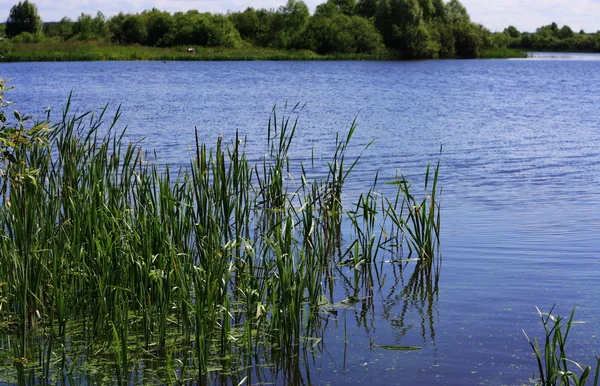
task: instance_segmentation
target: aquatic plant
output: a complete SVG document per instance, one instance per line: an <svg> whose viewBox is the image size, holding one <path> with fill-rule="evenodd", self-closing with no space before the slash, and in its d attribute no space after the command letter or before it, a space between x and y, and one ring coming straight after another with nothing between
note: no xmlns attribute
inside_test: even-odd
<svg viewBox="0 0 600 386"><path fill-rule="evenodd" d="M402 229L407 237L408 242L409 254L416 253L420 259L433 262L438 252L439 254L441 218L441 209L438 198L441 190L438 193L437 183L438 183L440 163L438 161L432 176L429 164L426 170L424 182L424 198L421 200L412 193L411 183L401 173L391 184L396 184L400 191L404 201L402 207L407 209L407 213L406 217L395 214L397 204L388 203L386 210L389 217L394 223L398 229ZM428 192L428 187L431 182L431 190Z"/></svg>
<svg viewBox="0 0 600 386"><path fill-rule="evenodd" d="M0 366L0 371L12 366L0 379L26 384L48 382L65 377L87 377L100 371L108 382L126 383L132 374L154 377L161 382L209 382L216 373L252 383L264 364L272 364L275 372L281 370L290 384L299 383L301 360L308 362L324 332L323 299L333 292L334 272L343 257L341 250L343 219L350 219L350 228L358 237L347 241L356 262L352 265L357 283L369 277L380 249L399 244L407 224L420 224L422 217L407 206L416 202L405 184L391 201L376 193L377 179L357 203L347 204L343 198L343 185L361 156L348 161L345 154L356 126L352 125L346 136L336 136L335 151L322 170L309 177L304 165L292 166L289 153L298 119L291 119L301 107L297 105L281 119L274 110L267 129L267 154L251 165L244 151L247 142L238 134L229 144L220 136L212 149L197 139L190 166L174 171L167 165L160 165L152 154L143 152L139 143L127 142L126 132L116 129L120 111L108 120L107 109L73 116L68 112L69 102L60 122L35 124L16 115L17 123L3 123L0 164L4 185L0 204L0 329L10 353ZM436 210L434 227L420 232L439 244L439 206L435 193L427 198L427 222ZM392 217L395 229L384 236L386 225L378 226L377 214ZM431 265L434 247L423 248L423 264ZM437 168L432 189L436 190ZM161 371L151 372L152 363ZM300 177L289 178L296 171Z"/></svg>
<svg viewBox="0 0 600 386"><path fill-rule="evenodd" d="M571 326L575 323L574 319L575 309L572 310L569 319L565 322L561 315L553 315L554 305L548 313L543 313L536 307L538 313L541 319L545 335L543 348L541 348L537 338L532 341L523 329L523 331L535 355L539 373L538 384L543 386L564 385L585 385L591 374L591 367L582 365L568 358L566 352L566 346ZM600 357L597 357L597 362L594 381L594 386L598 385L598 379L600 367Z"/></svg>

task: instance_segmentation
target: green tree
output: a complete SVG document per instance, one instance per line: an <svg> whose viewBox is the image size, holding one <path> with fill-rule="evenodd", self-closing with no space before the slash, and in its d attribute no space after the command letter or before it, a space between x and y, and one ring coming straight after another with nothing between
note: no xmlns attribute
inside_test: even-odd
<svg viewBox="0 0 600 386"><path fill-rule="evenodd" d="M109 18L106 24L108 29L111 42L116 43L123 43L124 39L123 38L123 25L128 16L122 12L116 15Z"/></svg>
<svg viewBox="0 0 600 386"><path fill-rule="evenodd" d="M228 47L230 48L239 47L244 44L239 34L239 33L231 21L226 16L219 14L204 13L205 18L203 23L197 27L197 31L201 32L201 36L205 37L205 41L202 45L206 46L221 47Z"/></svg>
<svg viewBox="0 0 600 386"><path fill-rule="evenodd" d="M76 36L77 40L85 41L92 40L94 34L93 31L93 17L89 14L82 13L74 24L73 27L73 31Z"/></svg>
<svg viewBox="0 0 600 386"><path fill-rule="evenodd" d="M419 4L422 11L423 19L427 21L429 21L435 17L436 13L436 9L432 1L433 0L419 0Z"/></svg>
<svg viewBox="0 0 600 386"><path fill-rule="evenodd" d="M324 3L317 6L316 9L315 15L330 16L340 13L349 16L355 15L356 0L329 0Z"/></svg>
<svg viewBox="0 0 600 386"><path fill-rule="evenodd" d="M600 52L600 31L598 32L596 32L591 38L593 42L594 46L594 51L596 52Z"/></svg>
<svg viewBox="0 0 600 386"><path fill-rule="evenodd" d="M310 16L308 7L302 0L288 0L285 6L281 6L275 14L271 26L275 35L275 46L282 48L291 48L297 46L308 22Z"/></svg>
<svg viewBox="0 0 600 386"><path fill-rule="evenodd" d="M139 15L129 15L124 21L122 27L122 39L123 43L128 44L146 44L146 39L148 35L144 21L144 19Z"/></svg>
<svg viewBox="0 0 600 386"><path fill-rule="evenodd" d="M584 52L593 52L595 51L595 47L592 35L583 34L579 34L574 36L575 39L575 43L574 43L576 50Z"/></svg>
<svg viewBox="0 0 600 386"><path fill-rule="evenodd" d="M432 0L432 4L435 10L435 17L443 22L445 21L446 15L445 17L446 11L446 5L443 0Z"/></svg>
<svg viewBox="0 0 600 386"><path fill-rule="evenodd" d="M169 32L164 36L161 44L169 46L180 45L191 45L227 47L240 47L243 43L239 33L230 19L220 14L201 13L196 10L192 10L185 13L178 12L173 15L173 25Z"/></svg>
<svg viewBox="0 0 600 386"><path fill-rule="evenodd" d="M232 21L243 40L257 46L264 46L264 47L273 45L275 37L271 27L275 12L264 9L257 10L251 7L242 12L236 12L228 14L228 18Z"/></svg>
<svg viewBox="0 0 600 386"><path fill-rule="evenodd" d="M529 50L533 48L533 42L532 35L529 33L523 33L520 38L519 45L522 49Z"/></svg>
<svg viewBox="0 0 600 386"><path fill-rule="evenodd" d="M509 27L505 28L503 32L513 38L517 38L521 35L520 34L519 30L515 27L511 25Z"/></svg>
<svg viewBox="0 0 600 386"><path fill-rule="evenodd" d="M554 22L553 22L549 25L547 25L537 28L536 33L541 37L539 38L555 36L558 32L559 30L558 25Z"/></svg>
<svg viewBox="0 0 600 386"><path fill-rule="evenodd" d="M377 0L357 0L355 10L356 14L360 16L368 18L372 18L375 16L377 5Z"/></svg>
<svg viewBox="0 0 600 386"><path fill-rule="evenodd" d="M475 58L479 56L482 50L491 47L493 43L493 39L489 30L482 26L474 23L466 23L459 23L453 26L454 30L456 55L462 58Z"/></svg>
<svg viewBox="0 0 600 386"><path fill-rule="evenodd" d="M58 38L63 41L65 41L72 37L73 33L73 21L67 17L63 17L59 22L51 23L44 23L43 32L44 36L48 38Z"/></svg>
<svg viewBox="0 0 600 386"><path fill-rule="evenodd" d="M42 28L42 21L39 15L38 10L36 5L26 0L13 6L10 11L6 24L6 34L9 38L15 36L23 32L27 32L33 34L38 34Z"/></svg>
<svg viewBox="0 0 600 386"><path fill-rule="evenodd" d="M501 33L497 33L493 34L493 41L494 47L508 47L512 44L514 45L515 43L520 41L520 39L516 39L512 38L507 34L506 30Z"/></svg>
<svg viewBox="0 0 600 386"><path fill-rule="evenodd" d="M62 40L67 40L71 38L73 35L73 24L76 24L71 19L67 17L63 17L58 23L60 31L60 36L64 39Z"/></svg>
<svg viewBox="0 0 600 386"><path fill-rule="evenodd" d="M570 38L574 36L574 32L569 26L565 25L557 32L559 38L561 39L565 39Z"/></svg>
<svg viewBox="0 0 600 386"><path fill-rule="evenodd" d="M463 24L471 22L470 17L466 9L463 5L459 0L452 0L446 4L444 8L444 17L446 22L450 24L455 25Z"/></svg>
<svg viewBox="0 0 600 386"><path fill-rule="evenodd" d="M382 40L381 36L369 20L359 16L349 16L341 13L337 13L329 17L319 15L312 17L307 27L303 38L304 48L308 48L320 54L343 53L361 53L372 54L376 53L383 48Z"/></svg>
<svg viewBox="0 0 600 386"><path fill-rule="evenodd" d="M455 56L456 52L456 41L454 33L452 26L443 22L440 18L433 23L437 32L439 39L440 48L439 49L439 57L447 58L451 58Z"/></svg>
<svg viewBox="0 0 600 386"><path fill-rule="evenodd" d="M375 16L375 25L380 32L387 47L397 51L404 58L433 58L438 56L440 46L437 31L432 25L424 20L423 13L419 0L380 0L377 4Z"/></svg>
<svg viewBox="0 0 600 386"><path fill-rule="evenodd" d="M73 25L73 32L76 39L81 41L100 40L108 40L110 36L110 32L106 22L106 18L102 12L98 11L95 17L93 17L89 14L82 13Z"/></svg>
<svg viewBox="0 0 600 386"><path fill-rule="evenodd" d="M12 51L12 43L7 39L0 39L0 59L4 58L7 55Z"/></svg>
<svg viewBox="0 0 600 386"><path fill-rule="evenodd" d="M152 46L160 46L165 44L162 39L169 31L173 25L173 19L170 13L153 8L151 11L144 11L142 14L145 20L146 29L147 31L146 44Z"/></svg>
<svg viewBox="0 0 600 386"><path fill-rule="evenodd" d="M99 10L96 15L92 21L92 26L95 37L100 40L108 40L110 36L107 24L106 23L107 20L104 14Z"/></svg>
<svg viewBox="0 0 600 386"><path fill-rule="evenodd" d="M327 17L331 17L339 12L337 8L333 2L331 1L327 1L327 2L317 5L316 9L315 10L315 16Z"/></svg>

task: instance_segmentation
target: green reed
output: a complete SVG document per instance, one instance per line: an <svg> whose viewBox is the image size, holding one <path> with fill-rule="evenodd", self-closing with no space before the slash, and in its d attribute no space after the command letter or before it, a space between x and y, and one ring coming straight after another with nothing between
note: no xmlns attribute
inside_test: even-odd
<svg viewBox="0 0 600 386"><path fill-rule="evenodd" d="M433 261L439 251L440 242L441 210L439 203L438 181L440 164L439 160L431 176L430 164L427 167L424 182L424 198L420 199L413 194L411 183L402 175L396 177L392 184L396 184L404 200L400 210L407 213L405 217L397 214L397 202L392 203L387 200L386 212L398 229L402 229L407 238L409 254L416 253L421 260Z"/></svg>
<svg viewBox="0 0 600 386"><path fill-rule="evenodd" d="M568 358L566 351L567 342L571 327L576 322L574 321L575 309L572 310L568 320L565 322L564 318L560 315L553 315L554 305L548 313L543 313L536 307L538 313L541 319L544 331L544 342L543 349L540 345L537 338L531 340L524 330L523 331L535 355L538 367L539 377L539 385L547 386L560 385L585 385L588 381L592 370L590 366L584 366ZM598 385L598 379L600 368L600 357L596 357L597 361L593 386Z"/></svg>
<svg viewBox="0 0 600 386"><path fill-rule="evenodd" d="M230 374L267 362L279 361L284 371L299 372L299 362L316 346L310 341L322 335L321 305L327 286L332 294L334 268L341 258L342 217L346 216L357 241L348 241L356 259L373 263L381 247L401 243L388 241L406 232L416 214L406 207L415 201L404 184L391 202L375 191L377 182L346 211L342 188L361 156L348 160L346 153L356 126L354 122L345 138L336 136L335 151L323 174L309 178L304 166L293 169L289 155L298 121L290 118L302 108L297 105L287 117L279 118L274 110L267 128L267 154L255 164L250 164L244 150L245 140L238 135L228 144L220 136L211 150L196 137L195 153L188 167L177 170L159 166L154 155L142 152L139 143L126 143L126 132L115 129L120 112L108 119L105 109L71 117L67 109L58 125L42 124L43 141L26 130L4 131L10 135L28 135L27 141L4 143L2 163L4 191L0 205L0 308L1 332L9 337L14 367L25 384L25 370L37 362L44 380L76 372L79 358L112 363L114 382L125 383L141 362L162 361L178 368L179 375L168 369L168 378L208 382L215 371ZM435 207L438 216L430 238L439 240L439 204L435 195L438 174L436 169L427 217ZM391 219L398 228L383 236L377 215ZM301 170L295 179L291 170Z"/></svg>
<svg viewBox="0 0 600 386"><path fill-rule="evenodd" d="M378 241L376 235L377 215L380 209L375 189L377 183L378 175L376 175L372 188L365 194L360 194L359 198L352 209L347 211L355 236L353 243L349 246L346 253L352 256L351 260L354 267L367 263L374 262L380 249L381 240L383 232L380 232Z"/></svg>

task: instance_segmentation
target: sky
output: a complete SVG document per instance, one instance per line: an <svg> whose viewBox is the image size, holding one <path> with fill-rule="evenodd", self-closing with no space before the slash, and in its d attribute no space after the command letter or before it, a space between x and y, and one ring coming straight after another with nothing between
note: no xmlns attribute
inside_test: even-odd
<svg viewBox="0 0 600 386"><path fill-rule="evenodd" d="M588 32L600 31L600 0L461 0L473 21L482 24L493 32L500 31L511 24L521 31L534 32L538 27L556 22L559 26L567 25L577 32L582 29ZM172 12L196 9L202 12L223 13L230 11L242 11L248 7L261 8L276 8L285 4L288 0L101 0L29 0L37 5L42 21L58 21L65 16L75 20L82 13L95 15L99 10L108 17L120 13L138 13L154 7L160 10ZM18 0L0 0L0 20L7 20L10 9ZM312 13L317 5L327 0L304 0L309 7Z"/></svg>

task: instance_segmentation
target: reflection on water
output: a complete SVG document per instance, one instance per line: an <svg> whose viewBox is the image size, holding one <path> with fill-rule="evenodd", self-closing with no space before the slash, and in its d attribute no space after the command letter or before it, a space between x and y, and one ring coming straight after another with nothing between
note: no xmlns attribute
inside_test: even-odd
<svg viewBox="0 0 600 386"><path fill-rule="evenodd" d="M600 54L592 53L579 53L575 52L571 53L553 52L528 52L526 59L551 60L585 60L596 61L600 60Z"/></svg>
<svg viewBox="0 0 600 386"><path fill-rule="evenodd" d="M425 264L420 261L416 263L414 270L406 282L401 273L399 278L395 276L401 289L397 294L395 285L389 293L383 307L383 318L389 321L393 329L396 333L396 340L400 340L413 326L406 324L406 316L415 313L419 315L421 322L420 329L423 342L430 340L435 346L435 333L434 322L437 315L437 304L439 288L440 263L440 259L434 263L430 264Z"/></svg>
<svg viewBox="0 0 600 386"><path fill-rule="evenodd" d="M360 269L354 269L349 272L345 273L338 269L339 280L342 285L346 303L351 304L357 327L362 328L367 335L371 335L377 328L379 316L388 322L394 334L393 342L401 342L403 337L413 328L417 328L420 332L423 343L429 342L435 345L435 329L434 325L436 320L441 262L441 256L430 262L418 261L407 262L403 264L388 263L385 271L383 264L366 265ZM406 319L413 319L416 314L420 320L420 325L415 325Z"/></svg>
<svg viewBox="0 0 600 386"><path fill-rule="evenodd" d="M349 343L354 338L349 333L353 328L352 324L364 331L367 336L372 336L377 328L378 312L388 322L399 345L375 345L372 339L369 350L387 349L403 350L402 338L413 328L417 328L424 343L436 344L435 322L438 317L437 310L441 257L429 262L414 261L401 264L385 262L351 269L343 274L341 267L334 265L330 266L328 276L338 278L328 283L335 286L327 289L339 297L340 289L346 296L341 302L325 304L320 310L316 324L311 325L311 335L304 336L302 342L291 351L271 348L262 348L234 360L225 357L215 363L219 369L209 369L209 374L194 373L193 345L157 355L148 352L135 360L127 374L123 375L112 364L113 358L90 359L85 342L68 341L68 346L82 345L78 349L55 362L49 367L30 365L25 371L23 367L0 367L0 382L11 380L20 385L46 384L73 385L100 384L116 380L131 385L175 383L183 385L207 384L212 385L266 384L295 385L309 385L317 382L321 375L318 369L323 361L339 362L339 371L343 373L357 363ZM329 347L325 339L325 330L334 326L344 329L344 345ZM412 315L418 315L421 325L415 326L405 321ZM383 295L382 308L374 301L376 293ZM48 339L42 334L34 339L46 345ZM4 334L2 341L5 349L10 336ZM382 274L383 265L389 265L386 273ZM317 378L312 378L316 370Z"/></svg>

